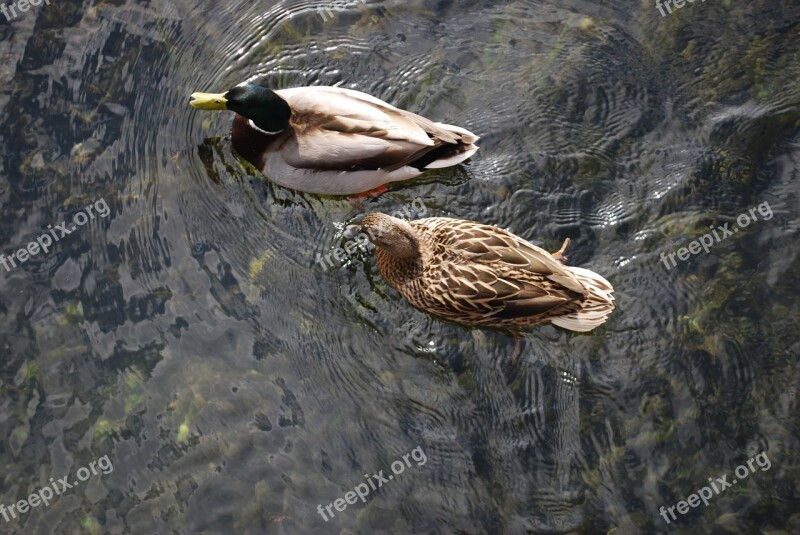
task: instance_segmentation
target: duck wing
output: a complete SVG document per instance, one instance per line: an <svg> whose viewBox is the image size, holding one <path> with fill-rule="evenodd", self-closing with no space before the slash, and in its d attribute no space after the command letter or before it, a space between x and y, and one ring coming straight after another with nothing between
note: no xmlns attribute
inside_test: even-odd
<svg viewBox="0 0 800 535"><path fill-rule="evenodd" d="M454 131L415 114L397 108L365 93L341 88L320 86L295 88L275 91L278 95L285 99L293 110L292 125L296 135L282 148L282 154L287 163L298 168L333 169L359 169L400 168L416 160L443 144L457 145L464 137L477 138Z"/></svg>
<svg viewBox="0 0 800 535"><path fill-rule="evenodd" d="M545 315L577 299L580 295L548 282L542 277L516 277L509 273L502 273L497 270L474 264L466 265L451 264L442 266L442 286L447 289L437 297L445 308L458 311L460 315L478 314L486 318L496 318L505 319Z"/></svg>
<svg viewBox="0 0 800 535"><path fill-rule="evenodd" d="M447 289L445 298L461 312L469 309L487 316L498 318L528 317L546 314L564 305L583 298L587 291L574 274L542 249L502 229L474 222L443 218L430 218L413 222L411 224L425 224L433 234L434 247L444 247L450 254L435 255L444 259L456 257L453 261L443 260L438 267L443 275L442 285Z"/></svg>

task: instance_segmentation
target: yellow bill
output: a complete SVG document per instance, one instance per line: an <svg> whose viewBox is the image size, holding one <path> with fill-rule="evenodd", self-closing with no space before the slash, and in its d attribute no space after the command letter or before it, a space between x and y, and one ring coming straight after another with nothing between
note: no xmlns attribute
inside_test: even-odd
<svg viewBox="0 0 800 535"><path fill-rule="evenodd" d="M198 92L194 92L190 97L189 104L195 108L205 110L227 110L227 100L224 95L227 93L218 94Z"/></svg>

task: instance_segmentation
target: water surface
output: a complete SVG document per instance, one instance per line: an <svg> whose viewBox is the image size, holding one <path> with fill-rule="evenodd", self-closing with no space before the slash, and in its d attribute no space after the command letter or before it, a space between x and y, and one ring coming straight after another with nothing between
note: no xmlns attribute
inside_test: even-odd
<svg viewBox="0 0 800 535"><path fill-rule="evenodd" d="M0 525L2 533L755 533L800 531L798 380L800 186L800 6L776 0L695 2L663 18L652 2L416 1L403 2L229 1L82 2L55 0L0 23L0 143L0 248L7 256L102 199L110 214L94 219L13 270L0 269L0 462L0 504L9 505L107 455L114 470L93 476L53 501ZM357 253L330 270L315 261L344 244L343 229L370 210L393 211L418 198L427 214L473 219L501 226L554 251L567 236L573 240L570 262L605 275L616 287L617 309L605 326L585 336L543 325L527 334L517 359L511 337L445 323L412 308L379 277L371 254ZM194 90L221 91L258 74L278 88L329 84L360 90L438 121L461 125L481 136L479 153L465 165L427 173L423 179L361 201L301 194L272 184L232 153L228 132L232 116L191 110L186 99ZM666 522L659 508L668 508L761 453L771 462L703 504ZM425 453L398 475L326 522L319 511L416 448ZM661 259L754 208L759 220L671 268Z"/></svg>

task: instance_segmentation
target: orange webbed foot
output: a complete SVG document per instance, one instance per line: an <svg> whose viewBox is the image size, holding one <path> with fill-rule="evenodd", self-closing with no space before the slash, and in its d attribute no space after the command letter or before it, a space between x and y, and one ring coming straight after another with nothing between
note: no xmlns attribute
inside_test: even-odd
<svg viewBox="0 0 800 535"><path fill-rule="evenodd" d="M355 195L350 198L350 204L354 207L363 208L363 201L368 198L372 197L376 197L388 191L388 186L385 184L374 189L364 192Z"/></svg>

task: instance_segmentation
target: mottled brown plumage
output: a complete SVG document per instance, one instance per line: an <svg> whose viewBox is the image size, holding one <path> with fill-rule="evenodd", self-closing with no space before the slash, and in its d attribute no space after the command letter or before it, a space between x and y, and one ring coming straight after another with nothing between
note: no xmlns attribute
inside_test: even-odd
<svg viewBox="0 0 800 535"><path fill-rule="evenodd" d="M584 332L601 325L614 308L611 285L602 277L586 269L564 266L559 260L564 249L553 255L502 229L470 221L439 217L407 221L380 213L371 213L364 218L361 227L376 246L377 266L384 278L414 306L448 320L468 326L504 328L513 331L547 322L575 331Z"/></svg>

